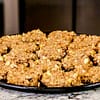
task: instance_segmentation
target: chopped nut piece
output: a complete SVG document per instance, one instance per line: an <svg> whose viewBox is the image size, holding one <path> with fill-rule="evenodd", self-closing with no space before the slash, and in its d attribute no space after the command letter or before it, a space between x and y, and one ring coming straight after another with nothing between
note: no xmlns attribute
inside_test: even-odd
<svg viewBox="0 0 100 100"><path fill-rule="evenodd" d="M11 64L10 61L6 61L5 65L8 66Z"/></svg>
<svg viewBox="0 0 100 100"><path fill-rule="evenodd" d="M0 61L4 61L4 60L3 56L0 56Z"/></svg>
<svg viewBox="0 0 100 100"><path fill-rule="evenodd" d="M89 58L85 58L84 60L84 64L88 64L90 61L90 59Z"/></svg>

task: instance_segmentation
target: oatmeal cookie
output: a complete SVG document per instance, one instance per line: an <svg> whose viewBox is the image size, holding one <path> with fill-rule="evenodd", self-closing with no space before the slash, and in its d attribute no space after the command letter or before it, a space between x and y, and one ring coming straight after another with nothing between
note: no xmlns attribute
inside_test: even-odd
<svg viewBox="0 0 100 100"><path fill-rule="evenodd" d="M43 73L43 75L41 81L42 83L48 87L64 87L65 78L64 77L64 72L60 70L48 70L47 72Z"/></svg>
<svg viewBox="0 0 100 100"><path fill-rule="evenodd" d="M34 70L34 68L30 67L30 68L25 66L24 67L22 63L20 66L19 64L17 68L14 68L8 72L7 77L7 83L15 84L18 85L31 86L35 86L39 87L39 81L38 80L40 79L42 72L40 71Z"/></svg>

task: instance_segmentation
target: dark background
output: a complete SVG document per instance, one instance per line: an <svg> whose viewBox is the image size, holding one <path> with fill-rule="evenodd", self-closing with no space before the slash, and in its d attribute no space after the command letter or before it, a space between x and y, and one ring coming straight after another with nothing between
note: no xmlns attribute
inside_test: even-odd
<svg viewBox="0 0 100 100"><path fill-rule="evenodd" d="M96 34L99 35L100 33L100 0L19 0L19 23L20 33L30 31L30 30L39 28L40 29L44 32L50 32L54 30L66 30L70 31L72 30L77 32L78 33ZM3 6L3 2L0 2L0 34L1 36L4 31L4 26ZM0 0L0 1L4 1L2 0Z"/></svg>
<svg viewBox="0 0 100 100"><path fill-rule="evenodd" d="M0 1L0 36L3 35L4 29L4 22L3 9L3 3L4 2Z"/></svg>
<svg viewBox="0 0 100 100"><path fill-rule="evenodd" d="M20 14L21 20L20 18L21 31L23 31L24 29L25 32L30 30L39 28L40 29L45 32L48 32L59 29L67 29L71 30L72 24L72 0L44 0L20 0Z"/></svg>

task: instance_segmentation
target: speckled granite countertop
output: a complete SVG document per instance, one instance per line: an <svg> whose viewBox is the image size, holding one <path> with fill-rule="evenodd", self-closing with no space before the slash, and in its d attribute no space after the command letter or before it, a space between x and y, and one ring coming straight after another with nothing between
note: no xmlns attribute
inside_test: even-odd
<svg viewBox="0 0 100 100"><path fill-rule="evenodd" d="M100 88L98 88L91 90L79 92L68 93L56 94L41 94L37 93L39 94L35 93L29 93L16 91L3 88L0 87L0 100L100 100Z"/></svg>

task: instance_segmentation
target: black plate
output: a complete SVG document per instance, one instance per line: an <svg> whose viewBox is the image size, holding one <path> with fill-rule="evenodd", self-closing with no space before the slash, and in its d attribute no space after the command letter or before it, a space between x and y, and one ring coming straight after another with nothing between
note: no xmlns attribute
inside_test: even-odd
<svg viewBox="0 0 100 100"><path fill-rule="evenodd" d="M21 86L9 84L5 82L1 81L0 82L0 86L6 88L20 91L28 92L32 92L45 93L63 93L74 92L87 90L96 88L100 86L100 83L91 84L87 85L78 86L70 87L56 87L52 88L42 87L38 88L40 87L33 87Z"/></svg>
<svg viewBox="0 0 100 100"><path fill-rule="evenodd" d="M93 89L99 87L100 87L100 83L89 84L80 86L68 87L51 87L53 88L49 87L51 88L45 87L35 87L21 86L17 85L9 84L3 81L0 81L0 86L6 88L20 91L27 92L33 92L37 93L35 92L40 93L62 93L75 92L88 90ZM85 33L77 33L77 35L83 34ZM14 35L16 34L12 34L10 35ZM94 35L96 34L91 34ZM48 36L48 33L47 34Z"/></svg>

